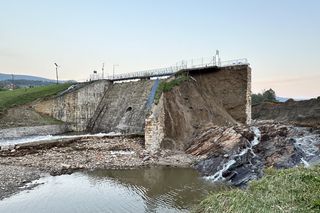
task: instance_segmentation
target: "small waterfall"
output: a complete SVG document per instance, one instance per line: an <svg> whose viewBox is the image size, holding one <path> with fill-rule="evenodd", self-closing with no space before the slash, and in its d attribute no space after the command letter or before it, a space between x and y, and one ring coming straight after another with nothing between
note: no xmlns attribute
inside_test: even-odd
<svg viewBox="0 0 320 213"><path fill-rule="evenodd" d="M254 157L256 156L254 152L253 151L253 147L260 143L261 134L260 130L256 127L251 127L250 130L253 131L254 135L254 139L251 141L249 146L244 149L239 153L232 156L231 156L230 160L223 164L222 169L221 169L214 174L215 175L205 177L206 179L216 181L222 181L226 179L223 176L224 173L233 165L237 162L237 158L242 156L246 154L250 151Z"/></svg>
<svg viewBox="0 0 320 213"><path fill-rule="evenodd" d="M320 162L320 149L319 151L320 143L320 136L317 134L313 134L308 131L304 128L299 127L295 127L298 132L303 133L298 136L293 138L295 142L294 143L295 148L301 152L302 153L302 157L300 158L301 162L305 167L309 167L311 164L315 163Z"/></svg>
<svg viewBox="0 0 320 213"><path fill-rule="evenodd" d="M304 158L301 158L301 162L305 165L303 166L306 167L306 168L311 166L310 165Z"/></svg>

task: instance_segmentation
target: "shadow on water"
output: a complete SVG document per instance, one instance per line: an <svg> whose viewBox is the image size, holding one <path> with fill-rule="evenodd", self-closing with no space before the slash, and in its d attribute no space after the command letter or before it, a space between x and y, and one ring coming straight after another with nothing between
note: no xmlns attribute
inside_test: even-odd
<svg viewBox="0 0 320 213"><path fill-rule="evenodd" d="M176 168L166 168L159 167L155 168L150 168L127 170L99 170L55 177L47 177L40 180L44 184L30 191L25 191L0 202L0 212L30 212L34 213L41 212L147 212L187 212L210 192L220 190L225 187L215 185L200 178L198 173L194 169Z"/></svg>

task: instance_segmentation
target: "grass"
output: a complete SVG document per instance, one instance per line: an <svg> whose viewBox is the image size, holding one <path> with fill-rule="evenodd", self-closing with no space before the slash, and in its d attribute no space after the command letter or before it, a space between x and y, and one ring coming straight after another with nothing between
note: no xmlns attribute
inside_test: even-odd
<svg viewBox="0 0 320 213"><path fill-rule="evenodd" d="M69 83L64 83L66 84L60 84L56 85L56 84L45 86L29 88L25 88L8 91L0 91L0 112L8 109L12 107L23 105L29 103L38 99L47 97L55 95L71 86L73 84Z"/></svg>
<svg viewBox="0 0 320 213"><path fill-rule="evenodd" d="M183 82L188 80L189 77L186 74L182 73L184 74L179 74L175 79L168 81L161 81L158 87L155 95L155 99L154 100L156 104L158 103L161 96L163 92L167 92L171 91L174 87L179 85Z"/></svg>
<svg viewBox="0 0 320 213"><path fill-rule="evenodd" d="M204 200L194 212L202 212L247 213L291 212L304 213L320 212L320 166L311 168L298 168L279 170L270 169L266 170L266 174L262 179L252 182L246 190L234 189L228 191L216 193L211 195Z"/></svg>

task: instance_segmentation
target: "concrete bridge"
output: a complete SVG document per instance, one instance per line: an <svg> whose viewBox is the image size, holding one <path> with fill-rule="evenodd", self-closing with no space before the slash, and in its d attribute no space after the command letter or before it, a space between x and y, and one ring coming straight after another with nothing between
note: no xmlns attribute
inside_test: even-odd
<svg viewBox="0 0 320 213"><path fill-rule="evenodd" d="M251 122L251 69L247 64L246 60L234 60L227 62L222 62L218 64L201 64L201 66L177 66L172 69L164 69L152 72L140 72L113 76L107 80L100 80L84 83L80 86L54 97L36 103L33 108L38 112L64 122L72 131L79 131L102 132L106 133L113 132L125 134L145 134L145 144L153 149L159 146L182 150L188 146L188 142L194 133L205 126L214 124L219 126L230 125L235 125L240 123L247 124ZM160 96L156 104L154 99L160 80L156 79L115 83L113 81L153 77L158 76L172 75L179 70L188 72L191 80L185 81L166 92L160 91Z"/></svg>
<svg viewBox="0 0 320 213"><path fill-rule="evenodd" d="M157 77L161 77L174 75L176 73L181 70L186 70L190 69L190 70L206 68L213 67L223 67L239 65L249 65L249 64L246 58L224 61L217 61L215 57L211 58L204 58L188 60L181 61L174 66L166 67L167 68L154 69L142 71L128 73L111 75L104 77L98 74L94 74L91 76L91 80L95 80L104 79L112 81L121 81L139 79L149 79Z"/></svg>

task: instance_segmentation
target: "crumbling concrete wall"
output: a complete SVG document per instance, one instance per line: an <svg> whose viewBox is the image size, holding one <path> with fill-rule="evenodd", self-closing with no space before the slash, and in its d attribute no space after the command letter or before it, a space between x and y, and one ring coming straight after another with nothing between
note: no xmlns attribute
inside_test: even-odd
<svg viewBox="0 0 320 213"><path fill-rule="evenodd" d="M165 116L163 100L163 96L162 95L157 105L154 105L150 114L146 119L145 122L145 145L149 150L154 151L154 152L158 150L161 145L161 143L164 139L165 134L164 127Z"/></svg>
<svg viewBox="0 0 320 213"><path fill-rule="evenodd" d="M148 149L154 150L161 148L184 150L189 146L192 139L203 128L208 125L212 125L227 126L250 123L251 117L250 113L251 105L251 69L245 65L240 66L235 66L219 68L215 67L187 70L190 76L189 80L175 87L170 91L162 94L162 101L152 109L152 113L146 120L145 144ZM155 141L157 137L159 141Z"/></svg>
<svg viewBox="0 0 320 213"><path fill-rule="evenodd" d="M69 126L71 130L76 131L84 131L86 128L89 121L95 113L97 107L109 86L112 85L112 82L104 80L96 81L91 83L87 83L83 86L75 90L51 99L44 101L35 104L34 108L37 112L45 114L62 121L66 122Z"/></svg>
<svg viewBox="0 0 320 213"><path fill-rule="evenodd" d="M237 65L223 68L211 67L183 71L190 76L188 80L175 87L170 91L162 94L158 105L153 105L151 110L148 102L152 103L157 82L150 80L142 80L129 82L117 83L104 80L94 82L75 90L54 98L39 103L34 106L35 110L53 117L69 124L72 130L79 131L88 130L92 132L113 132L145 134L145 145L153 149L164 148L183 150L189 146L192 138L203 128L208 125L228 126L249 123L251 119L251 69L246 65Z"/></svg>
<svg viewBox="0 0 320 213"><path fill-rule="evenodd" d="M111 86L105 94L96 111L94 115L90 121L88 125L88 130L92 132L112 132L131 133L135 133L144 134L145 119L147 114L149 110L147 106L147 100L150 95L152 86L154 85L154 81L150 80L141 80L133 82L116 83Z"/></svg>

